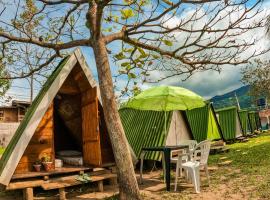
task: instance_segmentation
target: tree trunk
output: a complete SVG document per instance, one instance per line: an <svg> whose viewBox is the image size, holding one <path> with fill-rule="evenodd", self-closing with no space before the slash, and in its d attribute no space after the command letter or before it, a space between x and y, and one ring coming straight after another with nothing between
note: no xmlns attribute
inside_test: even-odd
<svg viewBox="0 0 270 200"><path fill-rule="evenodd" d="M109 133L111 141L114 154L115 160L118 170L117 169L119 184L119 195L121 200L136 200L141 199L137 181L132 163L132 160L127 140L125 136L121 121L118 113L118 109L114 93L112 77L105 43L102 36L93 43L93 47L97 68L101 95L105 118L106 123Z"/></svg>

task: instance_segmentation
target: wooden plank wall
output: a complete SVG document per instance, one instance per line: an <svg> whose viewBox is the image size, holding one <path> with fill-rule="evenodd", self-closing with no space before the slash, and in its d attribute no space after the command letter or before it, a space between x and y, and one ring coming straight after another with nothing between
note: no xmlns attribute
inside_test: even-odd
<svg viewBox="0 0 270 200"><path fill-rule="evenodd" d="M51 104L37 128L19 163L15 171L15 173L23 173L31 171L33 171L33 165L36 160L40 159L46 154L50 156L54 162L54 137L53 110L53 104Z"/></svg>
<svg viewBox="0 0 270 200"><path fill-rule="evenodd" d="M98 119L98 105L97 92L97 88L93 88L86 91L86 92L82 93L82 126L83 154L84 164L88 165L99 166L101 165L101 158L100 141L100 137Z"/></svg>
<svg viewBox="0 0 270 200"><path fill-rule="evenodd" d="M102 161L102 165L110 164L115 162L113 152L109 135L108 130L106 125L104 116L103 109L101 105L99 105L99 121L100 131L101 149Z"/></svg>

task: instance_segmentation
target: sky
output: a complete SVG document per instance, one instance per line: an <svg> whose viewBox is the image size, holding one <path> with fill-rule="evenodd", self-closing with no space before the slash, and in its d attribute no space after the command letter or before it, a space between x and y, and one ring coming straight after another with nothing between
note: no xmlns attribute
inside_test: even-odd
<svg viewBox="0 0 270 200"><path fill-rule="evenodd" d="M183 77L174 77L158 83L164 85L171 85L184 87L193 91L204 97L206 100L216 95L220 95L240 87L242 86L241 79L241 66L223 66L221 73L214 71L197 72L193 75L186 81L182 81ZM30 95L30 91L28 82L21 79L13 80L11 89L6 93L9 95L17 99L28 100ZM89 48L81 48L89 66L95 77L97 77L97 75L94 57L92 50ZM124 78L117 81L117 86L121 88L121 86L123 87L127 80ZM270 44L266 38L262 42L258 43L255 48L264 45L270 45ZM110 63L113 74L116 73L117 66L111 61ZM265 33L263 29L262 31L258 32L252 32L248 34L251 34L244 37L249 37L250 35L259 34L263 35ZM35 85L34 94L36 95L41 87L38 83ZM270 1L265 1L267 2L263 4L265 9L270 9ZM147 83L141 86L144 90L154 85ZM270 55L268 54L263 56L265 58ZM157 76L160 74L154 74Z"/></svg>

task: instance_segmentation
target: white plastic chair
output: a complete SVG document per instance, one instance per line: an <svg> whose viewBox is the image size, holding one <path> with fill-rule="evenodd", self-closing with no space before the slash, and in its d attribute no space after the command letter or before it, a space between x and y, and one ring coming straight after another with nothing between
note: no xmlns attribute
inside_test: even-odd
<svg viewBox="0 0 270 200"><path fill-rule="evenodd" d="M207 140L200 143L196 146L194 150L189 153L185 154L184 155L179 153L178 155L178 159L176 168L175 185L175 192L177 189L177 183L180 169L182 170L182 167L186 172L186 178L191 178L193 184L195 189L196 193L200 193L200 176L199 171L200 167L203 167L206 173L206 174L208 181L208 185L210 182L209 177L208 168L207 164L210 150L211 142ZM184 163L182 163L183 159L183 156L185 156L190 155L191 159L191 160Z"/></svg>
<svg viewBox="0 0 270 200"><path fill-rule="evenodd" d="M187 145L189 146L189 150L187 153L187 151L183 149L183 150L172 151L171 156L171 163L173 163L177 164L178 160L178 156L182 154L181 158L182 158L181 162L180 160L178 164L179 165L180 177L182 177L182 169L181 165L189 160L189 153L192 153L194 150L197 144L197 141L195 140L185 140L180 143L182 145ZM173 156L176 154L177 154L177 156Z"/></svg>
<svg viewBox="0 0 270 200"><path fill-rule="evenodd" d="M208 185L210 185L210 181L208 169L208 161L211 145L211 141L207 140L200 142L197 146L193 153L191 158L193 162L194 161L198 161L200 163L200 167L203 168L206 174L207 179L208 183Z"/></svg>

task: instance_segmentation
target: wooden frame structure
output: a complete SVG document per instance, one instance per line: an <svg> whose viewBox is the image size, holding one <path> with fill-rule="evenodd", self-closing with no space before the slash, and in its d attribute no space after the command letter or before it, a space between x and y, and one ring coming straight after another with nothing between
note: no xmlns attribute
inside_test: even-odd
<svg viewBox="0 0 270 200"><path fill-rule="evenodd" d="M24 182L29 178L36 178L38 183L33 186L40 186L44 189L56 189L50 185L46 185L42 180L50 177L62 175L78 174L87 171L92 171L96 167L107 167L114 166L114 158L107 128L105 123L99 91L98 87L90 71L80 50L76 49L71 55L61 61L59 65L48 79L26 114L26 115L6 149L0 161L0 183L10 189L22 189L13 185L20 185L20 181ZM56 169L54 163L56 152L68 149L82 151L83 163L83 167L75 167L65 166L61 169ZM33 172L33 165L36 160L41 158L44 154L48 155L52 158L53 164L53 170L48 172ZM101 177L111 178L116 176L106 171ZM104 179L96 177L96 180L102 181ZM56 186L58 184L56 180L52 180ZM25 188L31 188L29 185L25 184ZM75 186L78 182L74 181ZM63 188L63 185L57 188Z"/></svg>

